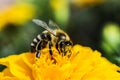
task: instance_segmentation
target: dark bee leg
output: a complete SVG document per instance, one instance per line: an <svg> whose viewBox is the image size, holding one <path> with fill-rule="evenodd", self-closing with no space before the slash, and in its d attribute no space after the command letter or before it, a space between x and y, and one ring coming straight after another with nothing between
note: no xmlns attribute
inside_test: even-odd
<svg viewBox="0 0 120 80"><path fill-rule="evenodd" d="M57 41L56 46L56 48L58 51L60 55L60 51L62 50L59 50L59 46L57 45L59 45Z"/></svg>
<svg viewBox="0 0 120 80"><path fill-rule="evenodd" d="M52 54L52 49L51 51L52 43L53 42L49 41L49 51L51 56Z"/></svg>
<svg viewBox="0 0 120 80"><path fill-rule="evenodd" d="M60 48L60 52L62 52L62 56L64 56L66 54L65 49L66 43L62 41L63 42L60 42L59 46Z"/></svg>
<svg viewBox="0 0 120 80"><path fill-rule="evenodd" d="M36 57L39 58L40 58L40 52L38 51L36 51Z"/></svg>
<svg viewBox="0 0 120 80"><path fill-rule="evenodd" d="M65 56L66 55L65 46L64 46L60 49L62 53L62 56Z"/></svg>
<svg viewBox="0 0 120 80"><path fill-rule="evenodd" d="M49 43L49 52L51 56L51 61L52 59L54 64L57 62L55 58L54 57L53 55L52 57L53 53L51 49L51 48L53 45L51 41Z"/></svg>
<svg viewBox="0 0 120 80"><path fill-rule="evenodd" d="M52 49L51 51L52 43L51 41L46 42L48 41L41 41L38 46L37 48L38 50L36 53L36 57L39 58L41 53L40 51L46 47L47 45L48 43L49 45L48 44L49 47L49 51L51 56L52 54Z"/></svg>
<svg viewBox="0 0 120 80"><path fill-rule="evenodd" d="M58 51L60 55L61 52L63 57L63 52L65 55L65 44L62 42L58 43L56 43L56 48Z"/></svg>
<svg viewBox="0 0 120 80"><path fill-rule="evenodd" d="M41 50L45 48L46 47L48 42L43 40L42 40L37 44L36 48L37 52L36 50L36 57L39 58L40 58Z"/></svg>

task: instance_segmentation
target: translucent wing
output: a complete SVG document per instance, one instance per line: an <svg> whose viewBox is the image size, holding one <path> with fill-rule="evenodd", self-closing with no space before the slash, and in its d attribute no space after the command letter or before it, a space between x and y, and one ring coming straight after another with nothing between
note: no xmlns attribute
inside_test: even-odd
<svg viewBox="0 0 120 80"><path fill-rule="evenodd" d="M60 29L58 25L51 20L50 19L48 24L50 29L54 30L59 29Z"/></svg>
<svg viewBox="0 0 120 80"><path fill-rule="evenodd" d="M42 27L47 30L49 30L49 28L47 24L43 21L38 19L33 19L32 21L36 24Z"/></svg>
<svg viewBox="0 0 120 80"><path fill-rule="evenodd" d="M33 19L32 21L36 24L42 27L54 35L56 34L56 33L53 28L50 28L44 21L37 19ZM49 23L52 24L51 20Z"/></svg>

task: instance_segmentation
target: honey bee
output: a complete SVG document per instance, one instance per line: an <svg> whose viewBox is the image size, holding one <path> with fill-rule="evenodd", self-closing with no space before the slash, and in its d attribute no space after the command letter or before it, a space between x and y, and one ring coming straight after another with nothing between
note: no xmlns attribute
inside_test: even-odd
<svg viewBox="0 0 120 80"><path fill-rule="evenodd" d="M51 48L54 47L58 50L59 53L62 53L63 56L67 54L66 53L69 51L70 53L71 49L71 48L73 44L70 38L67 33L60 29L54 22L50 20L48 24L48 26L44 21L37 19L33 19L32 21L39 26L43 27L43 28L47 30L43 31L40 35L39 33L36 38L34 38L31 44L31 52L34 52L32 53L36 52L36 57L39 58L41 53L41 50L47 47L48 49L49 47L49 52L51 56L53 54Z"/></svg>

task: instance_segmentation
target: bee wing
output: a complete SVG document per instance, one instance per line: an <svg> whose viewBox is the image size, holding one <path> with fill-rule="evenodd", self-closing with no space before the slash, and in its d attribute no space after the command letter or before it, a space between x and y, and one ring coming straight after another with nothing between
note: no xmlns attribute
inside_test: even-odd
<svg viewBox="0 0 120 80"><path fill-rule="evenodd" d="M59 29L60 29L58 25L51 20L50 19L48 24L50 29L54 30Z"/></svg>
<svg viewBox="0 0 120 80"><path fill-rule="evenodd" d="M54 31L54 29L49 27L46 23L46 22L43 21L38 19L33 19L32 21L36 24L42 27L54 35L56 34ZM50 22L49 22L50 24L52 23Z"/></svg>

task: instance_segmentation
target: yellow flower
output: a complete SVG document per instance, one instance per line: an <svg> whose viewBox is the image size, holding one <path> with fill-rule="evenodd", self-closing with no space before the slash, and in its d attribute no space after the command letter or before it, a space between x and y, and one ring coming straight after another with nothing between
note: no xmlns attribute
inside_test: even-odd
<svg viewBox="0 0 120 80"><path fill-rule="evenodd" d="M55 48L52 48L53 53L52 57L49 53L49 49L46 48L41 51L41 55L39 59L34 57L36 55L29 52L24 53L19 55L15 55L9 56L5 58L1 58L0 60L0 64L7 66L8 67L1 72L0 73L0 80L116 80L120 79L120 73L116 71L120 71L120 67L116 66L116 65L111 63L103 57L101 57L101 54L97 51L95 50L94 52L91 48L87 47L84 47L79 45L75 45L74 47L73 45L72 52L71 56L68 57L68 55L62 57L60 53L59 55L58 52ZM69 54L68 52L67 54Z"/></svg>
<svg viewBox="0 0 120 80"><path fill-rule="evenodd" d="M15 24L21 24L27 21L28 20L32 19L34 15L35 11L35 9L33 5L29 3L23 1L23 2L18 1L20 0L15 1L17 0L6 0L8 1L4 0L0 0L0 31L6 24L10 23ZM6 2L9 1L9 4Z"/></svg>

